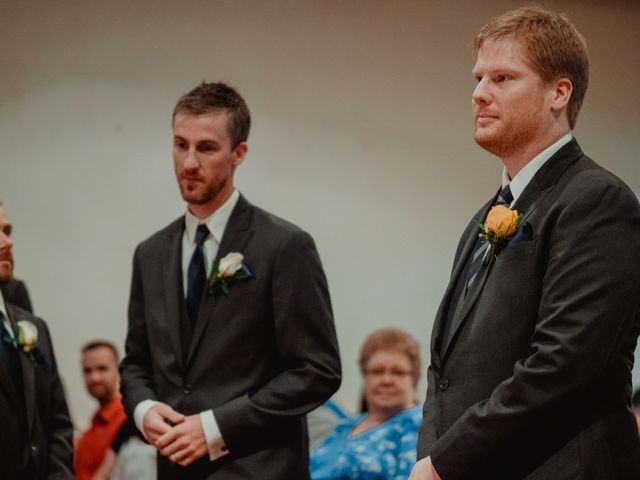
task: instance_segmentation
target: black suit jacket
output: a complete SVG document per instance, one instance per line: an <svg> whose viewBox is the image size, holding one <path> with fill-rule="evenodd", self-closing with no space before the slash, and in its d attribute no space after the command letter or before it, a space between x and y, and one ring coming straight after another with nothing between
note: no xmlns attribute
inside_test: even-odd
<svg viewBox="0 0 640 480"><path fill-rule="evenodd" d="M272 479L308 479L308 454L305 414L325 401L338 388L340 381L340 363L326 280L311 236L293 225L251 205L241 195L230 217L219 249L217 260L231 252L241 252L254 276L252 280L232 284L227 297L219 289L205 294L192 336L187 328L181 265L181 247L185 218L180 218L139 245L134 256L126 353L121 366L124 403L130 417L137 404L146 399L155 399L168 404L181 413L191 415L211 408L231 454L214 462L205 457L187 469L170 464L161 456L159 464L159 478Z"/></svg>
<svg viewBox="0 0 640 480"><path fill-rule="evenodd" d="M73 467L72 426L60 381L48 329L44 321L13 305L6 303L7 309L12 322L27 320L33 323L38 331L38 348L32 359L23 352L19 351L19 362L22 374L22 388L16 385L5 365L0 362L0 414L1 420L0 449L0 478L11 480L33 480L74 479Z"/></svg>
<svg viewBox="0 0 640 480"><path fill-rule="evenodd" d="M558 151L537 173L514 206L524 216L518 232L479 274L459 309L455 293L466 279L465 268L479 232L476 221L482 223L493 201L488 202L476 215L463 234L455 258L451 280L436 316L431 343L431 364L428 370L428 389L419 444L419 457L431 455L434 466L444 480L479 478L504 479L640 479L640 459L637 428L630 407L633 355L640 324L640 205L628 186L585 156L574 139Z"/></svg>

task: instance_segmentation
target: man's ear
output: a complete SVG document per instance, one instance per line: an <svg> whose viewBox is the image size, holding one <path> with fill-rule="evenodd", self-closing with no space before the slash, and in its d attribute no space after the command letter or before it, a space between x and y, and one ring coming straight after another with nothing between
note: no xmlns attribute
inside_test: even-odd
<svg viewBox="0 0 640 480"><path fill-rule="evenodd" d="M561 77L553 82L554 87L551 108L556 111L568 108L567 107L573 91L573 86L571 80L566 77Z"/></svg>
<svg viewBox="0 0 640 480"><path fill-rule="evenodd" d="M240 142L235 148L233 152L233 163L234 167L239 166L243 162L245 157L248 150L248 146L247 142Z"/></svg>

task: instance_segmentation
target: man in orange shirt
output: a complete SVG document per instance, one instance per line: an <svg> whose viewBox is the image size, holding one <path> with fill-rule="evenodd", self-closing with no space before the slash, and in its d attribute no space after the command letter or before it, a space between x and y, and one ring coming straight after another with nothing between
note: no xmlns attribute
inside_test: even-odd
<svg viewBox="0 0 640 480"><path fill-rule="evenodd" d="M82 366L85 383L88 393L99 402L100 407L93 417L90 428L84 432L76 444L75 465L77 480L91 480L102 462L115 437L127 419L121 400L119 389L118 353L114 345L106 341L93 341L82 348Z"/></svg>

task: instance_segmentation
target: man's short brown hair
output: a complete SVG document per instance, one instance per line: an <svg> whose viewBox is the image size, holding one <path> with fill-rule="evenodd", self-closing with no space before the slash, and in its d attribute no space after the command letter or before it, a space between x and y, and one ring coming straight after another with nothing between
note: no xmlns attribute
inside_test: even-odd
<svg viewBox="0 0 640 480"><path fill-rule="evenodd" d="M235 89L221 82L210 83L202 82L199 86L182 96L175 105L172 118L175 119L176 114L183 113L194 115L199 115L212 113L227 112L227 128L231 141L232 149L248 139L251 121L249 110L244 100Z"/></svg>
<svg viewBox="0 0 640 480"><path fill-rule="evenodd" d="M524 7L504 14L494 19L482 28L474 40L475 56L487 41L509 38L520 40L528 51L530 63L546 84L562 77L568 78L574 87L568 104L567 115L570 128L574 128L589 83L589 62L586 41L573 24L565 15L555 13L536 7Z"/></svg>
<svg viewBox="0 0 640 480"><path fill-rule="evenodd" d="M112 351L116 364L119 362L119 353L116 346L113 343L106 340L94 340L84 345L81 350L82 354L95 349L100 348L106 348Z"/></svg>

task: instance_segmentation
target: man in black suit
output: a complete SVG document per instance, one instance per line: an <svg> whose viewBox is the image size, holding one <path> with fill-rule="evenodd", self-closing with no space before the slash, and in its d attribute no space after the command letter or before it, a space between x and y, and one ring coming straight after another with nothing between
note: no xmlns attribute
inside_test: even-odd
<svg viewBox="0 0 640 480"><path fill-rule="evenodd" d="M476 143L500 158L504 166L501 191L476 213L463 234L455 256L451 279L435 319L423 424L418 445L418 459L410 480L441 478L445 480L478 479L640 479L639 439L631 408L631 370L640 320L640 205L628 186L585 155L571 134L588 84L589 63L584 40L567 18L538 8L524 8L505 14L486 25L475 39L476 62L473 73L478 83L473 95Z"/></svg>
<svg viewBox="0 0 640 480"><path fill-rule="evenodd" d="M0 437L0 478L13 480L34 479L73 479L72 427L57 371L56 363L47 326L43 321L24 310L5 301L0 293L0 414L2 421L2 433ZM0 282L5 283L12 279L13 267L12 242L10 238L11 226L0 203Z"/></svg>
<svg viewBox="0 0 640 480"><path fill-rule="evenodd" d="M139 245L134 256L125 357L121 363L122 386L125 408L147 440L158 448L158 478L283 479L308 479L308 455L305 413L323 403L340 386L340 364L327 284L313 240L299 228L250 204L234 187L234 171L246 157L250 118L245 102L235 90L222 83L204 83L179 99L173 114L173 153L175 172L183 199L187 202L187 213Z"/></svg>

